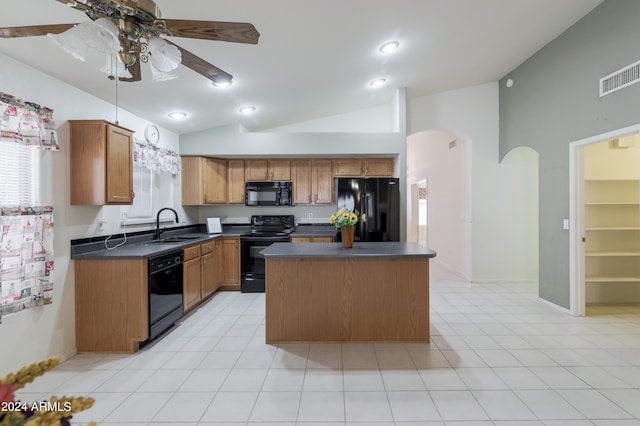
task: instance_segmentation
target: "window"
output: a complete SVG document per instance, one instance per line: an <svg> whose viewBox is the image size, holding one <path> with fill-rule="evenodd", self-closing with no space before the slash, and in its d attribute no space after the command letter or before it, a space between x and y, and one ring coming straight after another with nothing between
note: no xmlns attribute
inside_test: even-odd
<svg viewBox="0 0 640 426"><path fill-rule="evenodd" d="M134 164L133 171L133 188L135 196L132 205L128 206L123 206L122 212L126 214L126 219L131 219L152 218L152 201L151 197L152 187L152 170Z"/></svg>
<svg viewBox="0 0 640 426"><path fill-rule="evenodd" d="M35 196L36 168L34 163L36 156L33 147L13 142L5 141L0 141L0 205L7 206L34 206L36 201Z"/></svg>

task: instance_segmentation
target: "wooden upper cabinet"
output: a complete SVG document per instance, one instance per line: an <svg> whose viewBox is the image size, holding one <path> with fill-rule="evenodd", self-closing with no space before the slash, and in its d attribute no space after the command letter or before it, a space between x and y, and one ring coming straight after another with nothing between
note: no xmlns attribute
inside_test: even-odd
<svg viewBox="0 0 640 426"><path fill-rule="evenodd" d="M287 181L291 180L291 161L287 159L286 160L280 159L266 160L268 159L251 159L245 161L245 177L246 181Z"/></svg>
<svg viewBox="0 0 640 426"><path fill-rule="evenodd" d="M133 132L127 129L102 120L72 120L70 124L70 201L72 205L132 204L133 200Z"/></svg>
<svg viewBox="0 0 640 426"><path fill-rule="evenodd" d="M364 176L381 177L390 177L394 176L395 162L393 158L370 158L364 160Z"/></svg>
<svg viewBox="0 0 640 426"><path fill-rule="evenodd" d="M313 198L312 202L315 204L332 204L333 198L333 184L332 161L327 159L323 160L313 160L312 167L312 190Z"/></svg>
<svg viewBox="0 0 640 426"><path fill-rule="evenodd" d="M227 202L227 161L223 159L206 158L204 162L204 204L223 204Z"/></svg>
<svg viewBox="0 0 640 426"><path fill-rule="evenodd" d="M244 204L245 192L245 173L244 160L240 159L233 159L227 161L228 173L227 172L228 180L228 204Z"/></svg>
<svg viewBox="0 0 640 426"><path fill-rule="evenodd" d="M182 183L182 205L223 204L227 202L227 161L223 159L200 157L182 157L181 177Z"/></svg>
<svg viewBox="0 0 640 426"><path fill-rule="evenodd" d="M291 175L293 187L293 204L308 204L312 203L312 187L311 183L312 179L312 161L304 159L291 160Z"/></svg>
<svg viewBox="0 0 640 426"><path fill-rule="evenodd" d="M334 176L339 177L358 177L363 175L363 165L361 159L338 159L334 160L333 167L333 172Z"/></svg>

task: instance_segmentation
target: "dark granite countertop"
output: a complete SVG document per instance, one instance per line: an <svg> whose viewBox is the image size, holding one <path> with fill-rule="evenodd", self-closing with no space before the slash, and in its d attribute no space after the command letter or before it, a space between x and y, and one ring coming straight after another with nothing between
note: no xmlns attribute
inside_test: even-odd
<svg viewBox="0 0 640 426"><path fill-rule="evenodd" d="M261 251L261 255L266 259L301 258L330 259L340 258L344 259L365 258L432 258L436 256L436 252L416 243L398 242L355 242L352 249L344 249L340 243L326 243L322 244L312 243L300 243L296 244L282 243L275 243Z"/></svg>
<svg viewBox="0 0 640 426"><path fill-rule="evenodd" d="M82 244L72 244L71 259L78 260L107 260L148 258L168 253L208 241L223 237L237 237L249 231L250 226L223 226L222 234L209 234L184 230L167 230L162 235L163 239L180 236L188 236L192 238L177 242L153 242L153 233L129 237L124 245L111 249L106 249L104 241L93 241ZM106 242L108 247L114 247L123 241L123 238L115 238Z"/></svg>

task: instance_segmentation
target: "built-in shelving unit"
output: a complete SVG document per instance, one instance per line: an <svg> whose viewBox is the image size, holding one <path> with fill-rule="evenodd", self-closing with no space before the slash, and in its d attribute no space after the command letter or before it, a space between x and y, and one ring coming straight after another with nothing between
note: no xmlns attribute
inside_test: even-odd
<svg viewBox="0 0 640 426"><path fill-rule="evenodd" d="M587 285L587 302L622 303L640 301L640 179L586 179L585 184L585 208L584 212L585 226L585 281Z"/></svg>

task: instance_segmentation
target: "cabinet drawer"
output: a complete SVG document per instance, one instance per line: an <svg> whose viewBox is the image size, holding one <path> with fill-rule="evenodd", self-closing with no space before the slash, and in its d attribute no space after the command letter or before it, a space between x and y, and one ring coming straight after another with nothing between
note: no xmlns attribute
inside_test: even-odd
<svg viewBox="0 0 640 426"><path fill-rule="evenodd" d="M201 254L204 255L212 252L215 251L217 243L215 240L211 240L200 245Z"/></svg>
<svg viewBox="0 0 640 426"><path fill-rule="evenodd" d="M193 246L184 249L184 261L188 261L189 260L200 256L201 252L200 246Z"/></svg>

